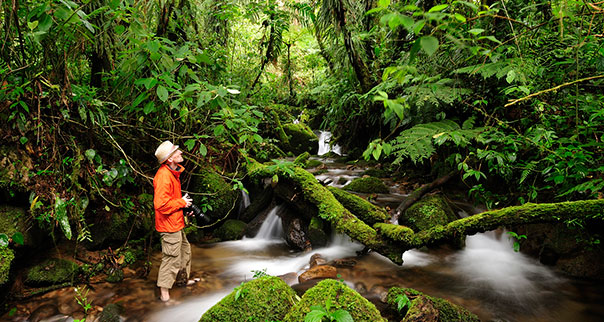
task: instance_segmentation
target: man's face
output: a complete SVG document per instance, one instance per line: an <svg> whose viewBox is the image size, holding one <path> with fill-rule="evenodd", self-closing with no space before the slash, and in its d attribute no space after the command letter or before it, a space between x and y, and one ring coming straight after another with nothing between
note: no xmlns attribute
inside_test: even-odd
<svg viewBox="0 0 604 322"><path fill-rule="evenodd" d="M183 162L184 160L182 156L182 151L179 149L172 154L168 160L168 161L172 160L171 161L178 164L179 163Z"/></svg>

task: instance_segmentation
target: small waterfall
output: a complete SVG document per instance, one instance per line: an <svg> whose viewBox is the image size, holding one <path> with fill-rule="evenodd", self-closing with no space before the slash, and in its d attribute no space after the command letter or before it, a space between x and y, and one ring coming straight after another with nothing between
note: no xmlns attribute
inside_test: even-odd
<svg viewBox="0 0 604 322"><path fill-rule="evenodd" d="M283 235L282 221L278 214L281 209L281 206L276 206L271 210L262 224L257 234L253 239L258 240L262 240L281 239Z"/></svg>
<svg viewBox="0 0 604 322"><path fill-rule="evenodd" d="M332 147L330 143L332 135L331 132L325 131L320 131L319 138L319 146L318 155L323 155L331 151L339 155L341 155L341 147L335 143Z"/></svg>
<svg viewBox="0 0 604 322"><path fill-rule="evenodd" d="M250 200L249 194L243 189L241 189L241 202L239 206L239 214L242 214L245 210L250 204L251 203Z"/></svg>
<svg viewBox="0 0 604 322"><path fill-rule="evenodd" d="M478 290L496 296L498 301L505 300L513 302L517 305L530 303L531 298L537 297L538 293L544 290L546 285L555 285L561 282L548 268L542 265L537 261L519 252L513 251L513 242L505 232L499 234L495 231L480 233L466 238L466 245L465 249L453 256L454 270L462 275L466 279L468 289Z"/></svg>

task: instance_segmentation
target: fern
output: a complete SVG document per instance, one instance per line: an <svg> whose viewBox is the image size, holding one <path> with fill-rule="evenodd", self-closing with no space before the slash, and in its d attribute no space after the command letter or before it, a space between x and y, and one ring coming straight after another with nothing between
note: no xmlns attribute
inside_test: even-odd
<svg viewBox="0 0 604 322"><path fill-rule="evenodd" d="M393 163L400 164L404 159L408 158L415 163L420 162L428 158L436 152L436 147L450 141L459 147L464 147L473 139L475 139L482 130L482 128L470 129L462 129L458 124L451 120L443 120L443 121L419 124L403 132L391 142L392 146L392 153L396 158ZM465 121L464 126L465 127L472 122Z"/></svg>

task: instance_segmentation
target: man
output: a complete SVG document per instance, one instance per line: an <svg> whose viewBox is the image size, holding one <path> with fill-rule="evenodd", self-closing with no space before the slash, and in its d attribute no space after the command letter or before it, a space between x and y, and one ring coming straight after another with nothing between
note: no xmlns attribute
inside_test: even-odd
<svg viewBox="0 0 604 322"><path fill-rule="evenodd" d="M188 280L191 268L191 248L184 232L185 223L183 209L191 205L193 200L187 195L182 196L181 189L180 176L185 168L179 164L184 161L182 154L177 145L173 145L170 141L164 141L156 150L155 155L161 165L153 180L154 190L155 225L161 236L162 254L162 261L159 269L157 285L160 289L160 300L166 302L170 300L169 291L172 287L180 270L184 268ZM189 281L188 286L196 281Z"/></svg>

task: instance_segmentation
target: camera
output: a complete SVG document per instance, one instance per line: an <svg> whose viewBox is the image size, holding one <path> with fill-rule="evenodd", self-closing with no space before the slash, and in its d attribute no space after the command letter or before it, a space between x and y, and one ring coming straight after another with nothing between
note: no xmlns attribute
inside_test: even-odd
<svg viewBox="0 0 604 322"><path fill-rule="evenodd" d="M188 207L183 209L186 215L186 213L192 212L195 217L197 221L197 224L207 224L211 222L210 218L204 214L202 210L197 206L194 204L192 204Z"/></svg>

